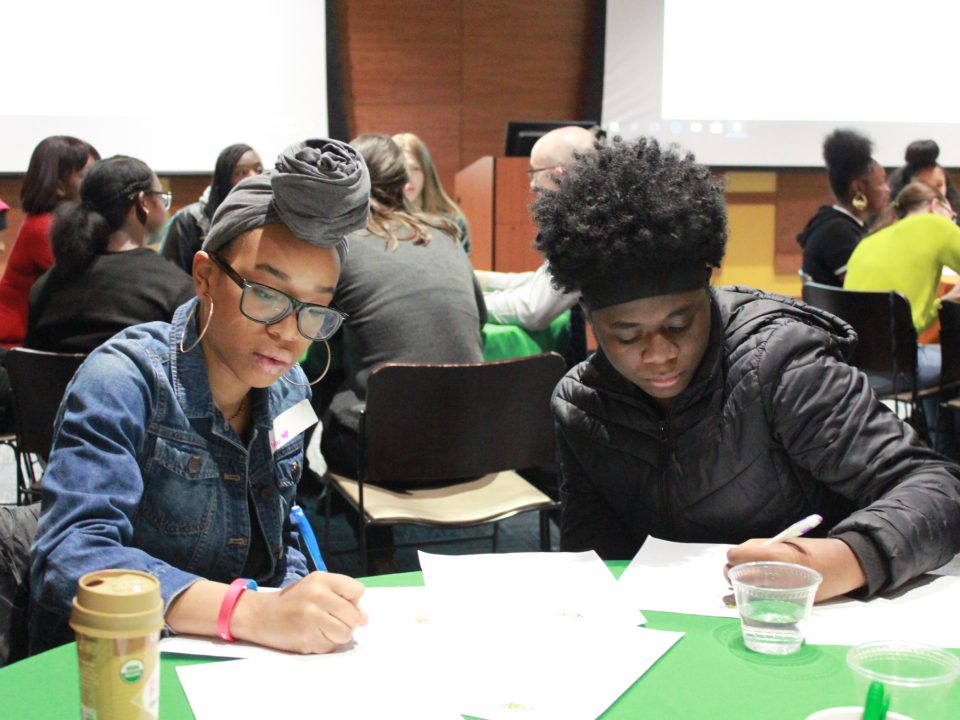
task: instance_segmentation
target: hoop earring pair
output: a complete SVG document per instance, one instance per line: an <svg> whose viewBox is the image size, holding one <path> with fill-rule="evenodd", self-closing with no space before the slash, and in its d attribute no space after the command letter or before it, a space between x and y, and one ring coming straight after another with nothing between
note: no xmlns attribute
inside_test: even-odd
<svg viewBox="0 0 960 720"><path fill-rule="evenodd" d="M301 387L310 387L321 381L326 375L330 368L332 360L332 352L328 343L325 339L323 342L327 352L327 361L323 372L314 381L304 384L294 382L281 375L280 379L290 385Z"/></svg>
<svg viewBox="0 0 960 720"><path fill-rule="evenodd" d="M867 208L868 204L868 200L862 192L858 192L856 196L852 199L851 203L855 210L861 212Z"/></svg>
<svg viewBox="0 0 960 720"><path fill-rule="evenodd" d="M180 351L185 354L193 350L201 341L210 325L214 309L214 304L211 297L207 294L203 295L209 300L210 304L206 323L196 340L190 347L185 349L183 345L186 333L186 329L189 325L194 313L196 306L191 309L184 324L184 331L179 344Z"/></svg>

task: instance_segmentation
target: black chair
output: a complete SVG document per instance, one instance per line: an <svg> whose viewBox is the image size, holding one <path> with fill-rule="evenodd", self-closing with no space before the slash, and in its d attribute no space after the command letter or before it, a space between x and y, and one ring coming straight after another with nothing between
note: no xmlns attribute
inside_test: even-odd
<svg viewBox="0 0 960 720"><path fill-rule="evenodd" d="M956 397L957 389L960 385L960 302L942 301L939 309L941 356L941 368L939 394L939 409L937 423L937 449L941 451L943 443L939 442L947 425L945 421L946 413L952 413L960 409L960 398Z"/></svg>
<svg viewBox="0 0 960 720"><path fill-rule="evenodd" d="M360 420L359 477L355 479L329 473L330 484L360 516L360 558L366 575L369 560L365 529L373 525L412 524L439 527L467 527L496 522L524 511L540 511L541 549L549 550L549 512L560 505L514 471L555 462L554 424L548 400L566 369L563 359L554 352L529 357L486 363L452 364L385 364L375 369L369 377L366 406ZM329 491L326 500L326 527L329 540L331 502ZM492 538L496 549L496 524Z"/></svg>
<svg viewBox="0 0 960 720"><path fill-rule="evenodd" d="M802 290L804 302L827 311L850 324L858 336L858 342L850 363L864 371L891 374L893 390L878 396L882 399L909 404L914 427L929 444L929 426L920 401L921 397L937 393L938 387L919 389L917 371L917 334L913 323L909 301L900 292L856 291L811 282L804 284Z"/></svg>
<svg viewBox="0 0 960 720"><path fill-rule="evenodd" d="M67 385L87 355L76 353L55 353L15 347L7 353L4 364L8 372L14 399L16 418L17 504L26 504L39 498L39 488L34 467L34 456L45 463L49 457L53 438L53 424Z"/></svg>

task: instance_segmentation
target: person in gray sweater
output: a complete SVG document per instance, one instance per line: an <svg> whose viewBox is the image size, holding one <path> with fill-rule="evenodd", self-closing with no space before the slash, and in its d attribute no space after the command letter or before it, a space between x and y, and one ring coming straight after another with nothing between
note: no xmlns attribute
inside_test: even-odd
<svg viewBox="0 0 960 720"><path fill-rule="evenodd" d="M336 392L325 415L320 449L331 472L357 477L358 420L365 403L368 377L376 366L385 362L482 362L482 326L487 319L483 297L468 258L459 245L459 230L454 222L441 217L421 215L410 208L402 191L408 179L403 153L390 136L366 134L351 141L367 163L371 178L371 214L366 230L349 235L349 251L331 304L347 315L343 333L343 359L345 379ZM371 547L385 546L389 558L392 543L388 527L368 530Z"/></svg>

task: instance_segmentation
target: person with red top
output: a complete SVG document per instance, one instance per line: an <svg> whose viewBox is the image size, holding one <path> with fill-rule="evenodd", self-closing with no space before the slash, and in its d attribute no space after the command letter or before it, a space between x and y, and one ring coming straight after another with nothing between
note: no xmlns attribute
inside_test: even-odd
<svg viewBox="0 0 960 720"><path fill-rule="evenodd" d="M40 142L32 153L21 191L21 206L27 214L19 230L0 283L0 345L8 348L22 345L27 329L28 299L31 288L36 279L54 263L50 242L50 231L55 207L63 201L74 201L78 198L80 184L88 167L101 157L97 150L83 140L67 136L51 136Z"/></svg>

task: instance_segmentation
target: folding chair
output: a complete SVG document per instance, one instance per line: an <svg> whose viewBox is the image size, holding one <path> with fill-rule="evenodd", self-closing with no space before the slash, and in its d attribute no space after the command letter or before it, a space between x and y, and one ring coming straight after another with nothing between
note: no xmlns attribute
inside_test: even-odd
<svg viewBox="0 0 960 720"><path fill-rule="evenodd" d="M7 353L4 364L8 372L13 393L16 418L17 504L25 504L40 498L32 455L45 463L49 456L53 438L53 424L66 387L87 355L76 353L55 353L15 347Z"/></svg>
<svg viewBox="0 0 960 720"><path fill-rule="evenodd" d="M909 301L899 292L855 291L811 282L804 284L802 289L804 302L832 313L852 326L858 337L858 342L850 363L865 371L891 374L893 387L890 392L878 396L882 399L909 404L914 420L914 426L925 441L930 443L929 426L919 398L937 393L938 387L919 389L917 371L917 335L912 319Z"/></svg>
<svg viewBox="0 0 960 720"><path fill-rule="evenodd" d="M549 550L549 511L560 506L514 471L555 462L554 424L548 400L566 369L563 359L555 352L521 358L487 363L451 364L384 364L375 369L369 377L366 406L359 425L358 479L329 473L330 484L360 516L360 558L366 575L369 559L365 532L369 526L404 524L449 527L467 527L500 521L523 511L540 511L541 549ZM330 525L330 492L326 500L327 532ZM492 538L496 551L496 524Z"/></svg>

